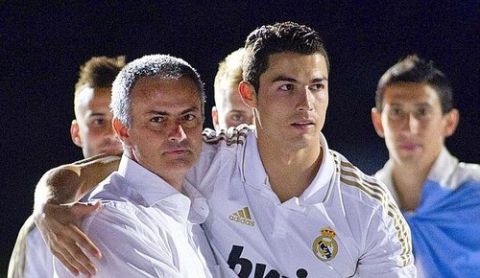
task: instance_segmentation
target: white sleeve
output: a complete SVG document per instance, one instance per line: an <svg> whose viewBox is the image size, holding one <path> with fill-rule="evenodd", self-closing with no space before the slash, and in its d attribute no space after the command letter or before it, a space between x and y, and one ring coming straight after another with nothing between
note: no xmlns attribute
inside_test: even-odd
<svg viewBox="0 0 480 278"><path fill-rule="evenodd" d="M86 219L83 223L83 229L101 251L103 256L101 260L93 259L93 263L97 267L98 271L95 277L181 277L179 270L174 264L174 260L169 247L169 240L168 236L150 227L145 223L141 223L135 215L107 206L104 206L100 211ZM75 277L56 259L54 264L56 277Z"/></svg>
<svg viewBox="0 0 480 278"><path fill-rule="evenodd" d="M371 216L365 241L364 252L359 261L357 271L360 277L417 277L412 252L410 230L406 222L398 209L392 209L388 213L380 208Z"/></svg>
<svg viewBox="0 0 480 278"><path fill-rule="evenodd" d="M220 152L221 143L211 144L203 143L201 152L199 158L192 169L188 172L186 178L188 182L194 186L207 198L213 190L213 184L208 183L204 183L203 181L213 179L210 177L216 177L221 166L221 159L218 158L222 155Z"/></svg>
<svg viewBox="0 0 480 278"><path fill-rule="evenodd" d="M53 271L53 256L52 254L43 240L39 230L35 227L27 236L25 260L25 264L24 277L28 278L31 277L52 277Z"/></svg>

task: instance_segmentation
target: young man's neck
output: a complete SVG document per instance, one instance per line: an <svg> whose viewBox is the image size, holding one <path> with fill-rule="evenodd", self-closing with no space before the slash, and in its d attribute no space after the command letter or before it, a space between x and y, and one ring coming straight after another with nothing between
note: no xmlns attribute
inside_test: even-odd
<svg viewBox="0 0 480 278"><path fill-rule="evenodd" d="M406 163L398 162L392 159L392 182L399 198L400 207L408 211L414 211L418 207L424 182L427 178L433 163L428 165L422 165L418 163Z"/></svg>
<svg viewBox="0 0 480 278"><path fill-rule="evenodd" d="M277 144L259 138L258 143L259 154L269 179L272 189L277 195L281 202L287 201L293 197L299 197L311 183L315 177L321 164L322 158L322 149L320 143L296 150L283 146L279 148Z"/></svg>

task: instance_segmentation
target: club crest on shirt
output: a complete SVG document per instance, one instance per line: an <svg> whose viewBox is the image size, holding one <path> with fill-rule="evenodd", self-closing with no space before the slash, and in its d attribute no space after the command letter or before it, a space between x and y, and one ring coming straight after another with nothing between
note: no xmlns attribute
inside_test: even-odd
<svg viewBox="0 0 480 278"><path fill-rule="evenodd" d="M322 261L329 261L336 257L338 251L338 247L337 243L335 239L336 233L330 228L323 228L321 231L321 235L317 237L314 241L312 246L312 250L315 256Z"/></svg>

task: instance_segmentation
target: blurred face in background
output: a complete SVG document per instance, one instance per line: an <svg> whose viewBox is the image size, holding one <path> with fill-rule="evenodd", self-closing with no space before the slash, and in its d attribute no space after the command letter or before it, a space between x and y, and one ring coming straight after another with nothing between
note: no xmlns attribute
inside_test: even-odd
<svg viewBox="0 0 480 278"><path fill-rule="evenodd" d="M230 127L234 127L243 124L253 124L253 114L252 109L245 104L242 100L240 95L238 91L238 84L230 86L228 86L225 88L219 88L215 93L217 96L216 101L216 105L212 109L212 119L214 126L216 130L222 129L226 129ZM222 92L218 92L219 89Z"/></svg>
<svg viewBox="0 0 480 278"><path fill-rule="evenodd" d="M455 108L448 112L442 113L441 103L437 93L431 86L421 83L404 82L392 84L386 87L384 92L382 112L372 108L372 119L375 128L378 135L384 138L391 158L396 162L402 164L409 164L421 166L431 166L439 155L444 145L445 138L453 134L458 122L458 112Z"/></svg>
<svg viewBox="0 0 480 278"><path fill-rule="evenodd" d="M74 144L82 148L84 157L88 157L102 153L111 154L120 154L122 151L122 146L120 142L116 137L112 128L112 120L113 116L109 108L111 93L111 88L93 88L86 86L76 95L75 104L75 113L76 119L72 121L70 132Z"/></svg>

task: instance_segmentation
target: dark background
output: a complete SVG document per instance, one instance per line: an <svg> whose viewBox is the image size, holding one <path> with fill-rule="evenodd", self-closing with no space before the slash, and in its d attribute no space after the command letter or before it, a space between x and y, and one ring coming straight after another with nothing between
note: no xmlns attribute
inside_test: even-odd
<svg viewBox="0 0 480 278"><path fill-rule="evenodd" d="M213 103L213 81L218 62L232 51L243 45L243 41L252 30L260 25L289 20L309 25L318 31L326 41L331 61L330 86L330 103L324 132L332 148L341 152L364 171L371 173L382 166L388 156L382 140L377 137L370 122L370 109L373 105L376 83L383 72L405 55L415 53L432 60L451 78L456 96L456 102L462 116L458 131L446 142L452 153L464 161L480 163L479 68L480 63L479 38L480 1L415 1L386 4L381 1L245 1L141 1L116 3L96 1L73 4L62 1L48 1L56 3L18 4L14 2L0 2L0 93L1 205L0 276L5 275L8 261L18 230L31 211L34 186L41 175L50 168L82 158L80 150L70 141L69 126L73 116L73 91L79 65L94 55L126 55L129 61L145 54L166 53L184 58L199 70L205 82L209 98L207 108ZM212 126L209 117L205 126Z"/></svg>

